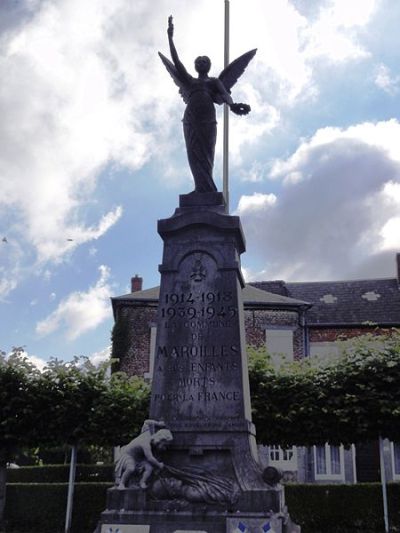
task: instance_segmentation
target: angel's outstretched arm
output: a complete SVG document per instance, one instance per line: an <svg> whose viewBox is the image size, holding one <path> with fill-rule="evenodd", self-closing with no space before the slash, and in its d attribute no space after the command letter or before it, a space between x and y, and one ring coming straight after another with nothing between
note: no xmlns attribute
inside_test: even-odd
<svg viewBox="0 0 400 533"><path fill-rule="evenodd" d="M232 98L221 80L217 78L216 80L222 102L220 101L216 103L224 103L228 104L232 112L238 115L245 115L249 113L251 109L249 105L241 103L234 103Z"/></svg>
<svg viewBox="0 0 400 533"><path fill-rule="evenodd" d="M189 77L189 75L185 68L183 64L180 60L173 40L174 27L172 22L173 18L171 15L168 19L168 29L167 31L171 57L179 75L185 78Z"/></svg>
<svg viewBox="0 0 400 533"><path fill-rule="evenodd" d="M221 95L223 102L224 102L229 105L233 104L233 100L231 96L220 79L218 78L216 78L217 85Z"/></svg>

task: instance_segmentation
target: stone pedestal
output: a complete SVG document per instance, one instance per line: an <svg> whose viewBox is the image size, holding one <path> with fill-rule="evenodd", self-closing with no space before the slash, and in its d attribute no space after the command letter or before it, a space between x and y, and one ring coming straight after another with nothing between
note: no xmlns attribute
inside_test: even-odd
<svg viewBox="0 0 400 533"><path fill-rule="evenodd" d="M173 216L158 223L158 231L164 242L163 262L160 266L161 282L158 316L156 348L150 412L150 419L164 420L175 439L161 458L172 473L175 469L188 473L179 482L179 490L167 479L169 493L178 490L177 495L162 497L163 490L111 489L108 494L107 510L103 512L100 526L108 524L107 532L120 525L120 533L140 531L131 527L139 525L152 533L194 532L211 533L266 531L296 531L285 527L284 497L281 485L270 486L264 482L258 461L254 427L252 422L241 294L244 284L240 268L240 255L246 248L239 217L226 215L222 193L192 193L180 197L180 206ZM197 484L191 484L191 476L195 477Z"/></svg>

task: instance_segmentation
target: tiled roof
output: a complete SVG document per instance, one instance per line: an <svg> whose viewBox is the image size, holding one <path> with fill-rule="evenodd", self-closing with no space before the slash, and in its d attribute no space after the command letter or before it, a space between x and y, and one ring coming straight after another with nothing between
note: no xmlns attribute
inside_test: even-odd
<svg viewBox="0 0 400 533"><path fill-rule="evenodd" d="M275 281L255 282L245 286L243 290L243 299L245 306L264 306L270 308L293 308L313 305L307 312L307 321L309 325L360 325L366 322L382 325L400 326L400 291L396 277L387 279L378 279L320 282L308 282L286 283L282 281ZM141 302L158 303L159 295L159 286L113 298L113 303L124 301L140 304Z"/></svg>
<svg viewBox="0 0 400 533"><path fill-rule="evenodd" d="M274 293L270 291L261 290L251 285L246 284L244 288L242 293L244 305L249 306L253 304L258 305L266 304L270 304L278 306L291 306L289 307L309 306L308 302L295 298L282 295L278 293Z"/></svg>
<svg viewBox="0 0 400 533"><path fill-rule="evenodd" d="M276 289L280 295L286 289L286 295L292 298L304 300L313 303L312 307L307 312L307 321L309 325L328 324L336 325L359 324L370 322L380 325L387 325L400 326L400 292L397 278L384 279L355 280L345 281L284 283L280 282L257 282L251 284L260 289L270 291Z"/></svg>
<svg viewBox="0 0 400 533"><path fill-rule="evenodd" d="M114 301L122 300L127 301L151 301L158 302L159 296L159 292L160 286L147 289L130 293L120 296L111 298Z"/></svg>
<svg viewBox="0 0 400 533"><path fill-rule="evenodd" d="M293 307L306 306L309 304L304 301L290 297L286 297L275 293L259 289L250 285L246 285L244 288L242 293L244 304L248 306L253 305L267 305L270 307ZM114 301L147 302L158 302L159 296L159 287L154 287L152 288L131 293L121 296L113 298L111 299Z"/></svg>

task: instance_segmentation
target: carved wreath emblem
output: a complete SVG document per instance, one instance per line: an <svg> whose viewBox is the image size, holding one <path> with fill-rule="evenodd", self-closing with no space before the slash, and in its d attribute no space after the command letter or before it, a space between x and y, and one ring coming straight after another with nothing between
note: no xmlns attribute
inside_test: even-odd
<svg viewBox="0 0 400 533"><path fill-rule="evenodd" d="M190 277L193 281L198 282L200 282L207 277L207 271L206 269L202 263L201 259L196 259Z"/></svg>

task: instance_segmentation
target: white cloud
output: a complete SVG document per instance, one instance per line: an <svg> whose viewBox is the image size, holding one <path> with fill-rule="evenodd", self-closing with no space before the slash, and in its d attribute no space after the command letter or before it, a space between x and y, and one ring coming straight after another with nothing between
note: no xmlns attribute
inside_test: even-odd
<svg viewBox="0 0 400 533"><path fill-rule="evenodd" d="M381 247L382 250L400 250L400 216L394 216L388 220L382 228L380 233L383 240ZM382 199L385 206L389 213L400 213L400 181L396 183L391 181L386 183L382 192Z"/></svg>
<svg viewBox="0 0 400 533"><path fill-rule="evenodd" d="M45 269L42 275L43 275L43 279L48 282L51 278L52 277L52 273L49 269Z"/></svg>
<svg viewBox="0 0 400 533"><path fill-rule="evenodd" d="M387 198L387 200L400 208L400 183L390 181L385 184L385 186L383 192L384 194Z"/></svg>
<svg viewBox="0 0 400 533"><path fill-rule="evenodd" d="M383 239L383 242L381 246L382 249L395 250L400 250L400 217L394 217L386 222L381 231L381 235Z"/></svg>
<svg viewBox="0 0 400 533"><path fill-rule="evenodd" d="M247 117L238 117L232 116L231 120L231 128L229 152L233 167L240 167L243 162L246 149L246 145L255 144L266 134L272 132L280 122L280 116L279 112L276 108L265 101L261 93L248 83L242 83L237 93L236 101L245 102L243 103L251 102L251 114ZM220 153L222 153L222 135L220 135Z"/></svg>
<svg viewBox="0 0 400 533"><path fill-rule="evenodd" d="M264 96L272 95L271 87L278 88L274 99L281 107L291 106L300 99L314 97L318 91L314 77L315 70L318 66L318 62L339 63L363 60L371 55L362 43L363 32L372 19L379 4L379 0L354 0L350 1L334 0L319 3L319 10L315 9L316 16L307 18L288 0L276 0L272 3L261 0L252 0L250 10L247 2L236 3L232 9L232 34L236 37L233 43L234 55L244 51L250 42L259 48L255 59L256 71L252 71L250 80L254 86L260 88Z"/></svg>
<svg viewBox="0 0 400 533"><path fill-rule="evenodd" d="M19 243L15 240L13 235L9 235L7 243L0 243L0 301L5 301L5 298L17 287L19 282L23 275L22 259L23 255L23 250Z"/></svg>
<svg viewBox="0 0 400 533"><path fill-rule="evenodd" d="M310 140L303 142L292 156L286 160L276 160L273 165L270 175L271 178L284 178L288 183L297 182L307 178L310 165L308 165L317 152L321 160L329 156L328 149L337 141L347 140L357 142L361 142L373 148L377 148L386 153L389 158L396 162L400 162L400 152L398 149L397 136L400 131L400 123L395 119L374 123L368 122L352 126L346 129L331 127L322 128L317 131ZM294 173L296 178L292 179Z"/></svg>
<svg viewBox="0 0 400 533"><path fill-rule="evenodd" d="M261 162L262 161L254 160L249 169L247 166L244 170L242 167L242 170L238 169L238 173L240 177L243 182L250 182L255 183L260 182L264 180L267 169L266 164Z"/></svg>
<svg viewBox="0 0 400 533"><path fill-rule="evenodd" d="M309 58L324 57L333 62L340 62L368 57L369 53L358 41L357 36L357 31L367 25L370 21L378 5L378 0L353 0L349 2L346 0L331 0L326 7L321 8L318 19L305 30L306 39L305 54Z"/></svg>
<svg viewBox="0 0 400 533"><path fill-rule="evenodd" d="M268 276L266 271L265 270L257 271L249 267L243 266L242 264L241 270L246 283L251 283L249 282L260 280L264 280L268 279Z"/></svg>
<svg viewBox="0 0 400 533"><path fill-rule="evenodd" d="M26 357L30 363L31 363L35 366L41 371L42 371L47 364L47 361L39 357L34 355L30 355L29 353L23 351L22 355Z"/></svg>
<svg viewBox="0 0 400 533"><path fill-rule="evenodd" d="M109 282L110 274L109 268L103 265L99 267L100 277L94 286L90 287L87 292L74 292L60 302L58 306L49 316L37 323L36 332L41 336L45 336L61 329L65 330L65 335L68 340L73 340L86 332L94 329L111 315L109 300L112 293L112 288Z"/></svg>
<svg viewBox="0 0 400 533"><path fill-rule="evenodd" d="M273 178L285 181L286 176L294 173L298 176L297 180L288 181L273 204L264 200L270 195L258 194L240 199L238 210L241 215L249 244L248 249L265 262L265 278L304 280L336 279L358 276L378 276L393 275L393 264L388 259L399 247L400 154L395 141L400 137L400 124L394 120L385 122L360 124L347 129L329 128L319 129L311 139L303 141L296 151L286 160L276 161L272 172Z"/></svg>
<svg viewBox="0 0 400 533"><path fill-rule="evenodd" d="M182 137L178 142L176 134L183 109L176 87L160 63L156 49L168 53L166 33L167 16L172 12L175 18L176 44L184 62L191 71L193 58L203 52L213 59L213 76L222 69L223 6L216 10L214 0L200 0L188 10L187 5L179 0L157 0L157 10L153 2L120 0L95 0L88 2L77 0L50 0L46 2L30 2L29 16L14 24L2 35L0 65L2 88L0 95L0 211L4 221L13 220L12 232L24 252L17 275L14 264L7 265L0 292L9 293L32 268L48 269L48 262L60 262L81 244L100 238L121 216L121 207L106 208L88 222L86 215L87 206L96 200L96 187L102 173L110 164L136 171L152 157L167 161L175 149L183 150ZM346 61L365 57L367 53L359 42L359 32L370 22L376 3L372 0L354 1L354 7L337 0L322 7L315 21L308 20L287 0L252 0L251 10L246 2L236 2L232 9L232 58L256 46L260 48L244 77L233 90L235 100L248 100L254 110L249 118L233 118L231 129L232 165L237 166L245 160L250 146L261 142L281 122L281 108L293 105L296 99L315 96L317 90L314 79L315 60Z"/></svg>
<svg viewBox="0 0 400 533"><path fill-rule="evenodd" d="M384 91L392 95L396 94L398 92L400 83L400 76L392 76L390 71L388 67L384 64L380 64L376 69L375 78L375 84Z"/></svg>
<svg viewBox="0 0 400 533"><path fill-rule="evenodd" d="M40 261L46 262L50 260L56 262L60 261L66 252L70 252L78 246L86 242L99 239L103 235L119 220L122 215L122 209L119 205L114 211L111 211L104 215L96 226L87 227L83 227L79 225L71 225L67 228L64 228L62 234L53 235L53 228L49 227L53 238L46 240L41 240L37 241L37 248ZM48 227L42 232L41 237L49 229Z"/></svg>
<svg viewBox="0 0 400 533"><path fill-rule="evenodd" d="M26 351L24 347L21 347L20 354L20 356L27 359L27 360L41 371L43 370L47 363L44 359L35 355L30 354ZM9 352L6 356L10 356L12 352Z"/></svg>
<svg viewBox="0 0 400 533"><path fill-rule="evenodd" d="M366 25L377 8L379 4L380 0L352 0L352 2L348 2L347 0L331 0L324 16L326 19L331 20L332 24L337 27L349 28L358 26L361 27Z"/></svg>
<svg viewBox="0 0 400 533"><path fill-rule="evenodd" d="M93 365L97 366L104 362L109 361L111 356L111 345L102 350L94 353L90 356L89 355L89 360ZM49 362L41 357L31 354L24 349L20 353L21 357L25 358L42 372L46 365L47 366ZM6 355L10 356L11 352Z"/></svg>
<svg viewBox="0 0 400 533"><path fill-rule="evenodd" d="M86 225L83 210L92 200L99 174L109 162L114 161L133 170L140 168L151 155L155 143L147 122L153 111L151 107L142 108L162 94L161 83L155 83L152 95L140 81L152 77L153 67L146 71L146 58L149 53L148 42L144 42L144 28L140 39L136 30L143 23L138 16L146 8L135 5L136 13L129 8L129 3L118 0L110 3L104 0L83 3L76 0L61 0L38 3L21 25L16 25L7 33L3 34L0 63L0 72L3 80L0 102L1 121L0 128L0 206L5 220L13 220L14 235L29 253L34 249L38 262L59 261L77 245L98 238L117 221L121 213L120 207L98 216L101 221ZM125 29L125 38L129 27L131 44L122 55L120 47L124 45L115 34L118 24L123 24L128 12L129 22ZM74 234L74 245L67 245L65 236ZM16 285L17 281L4 283L8 291Z"/></svg>
<svg viewBox="0 0 400 533"><path fill-rule="evenodd" d="M96 366L101 364L102 363L110 360L111 354L111 346L108 346L102 350L94 353L89 357L90 362Z"/></svg>
<svg viewBox="0 0 400 533"><path fill-rule="evenodd" d="M274 205L277 199L275 195L271 194L253 193L253 195L245 195L241 196L237 209L235 214L239 215L247 214L250 212L254 213L262 211L263 213L266 208Z"/></svg>
<svg viewBox="0 0 400 533"><path fill-rule="evenodd" d="M3 276L0 280L0 301L4 302L7 295L17 287L17 279L12 279L4 277ZM0 275L4 276L4 269L0 269Z"/></svg>
<svg viewBox="0 0 400 533"><path fill-rule="evenodd" d="M256 66L251 75L251 82L264 93L269 94L271 85L277 85L279 95L281 99L280 104L294 101L302 92L306 91L311 83L312 71L302 51L302 33L308 26L308 21L294 7L291 3L285 0L276 0L273 5L263 0L254 0L250 10L247 3L237 1L232 9L232 34L235 38L232 42L232 58L250 48L258 47L258 51L254 61Z"/></svg>

